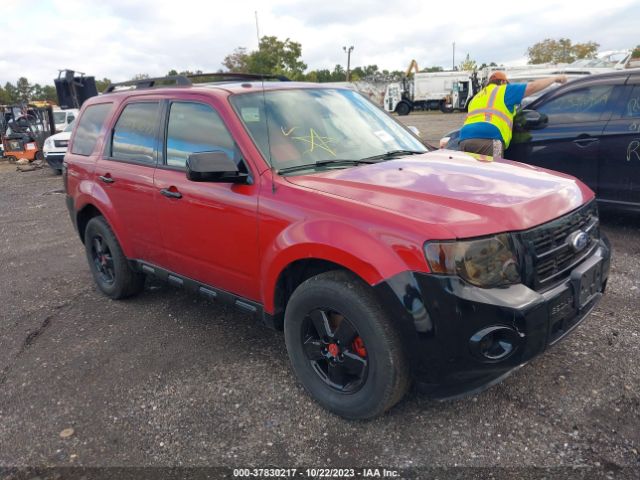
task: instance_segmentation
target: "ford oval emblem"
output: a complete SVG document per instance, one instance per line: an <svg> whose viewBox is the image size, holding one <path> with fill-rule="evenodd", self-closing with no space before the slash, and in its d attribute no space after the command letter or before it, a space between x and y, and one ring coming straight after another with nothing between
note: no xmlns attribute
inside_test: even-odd
<svg viewBox="0 0 640 480"><path fill-rule="evenodd" d="M571 246L575 252L579 252L583 250L587 246L589 242L589 235L585 232L581 230L572 233L568 238L568 242Z"/></svg>

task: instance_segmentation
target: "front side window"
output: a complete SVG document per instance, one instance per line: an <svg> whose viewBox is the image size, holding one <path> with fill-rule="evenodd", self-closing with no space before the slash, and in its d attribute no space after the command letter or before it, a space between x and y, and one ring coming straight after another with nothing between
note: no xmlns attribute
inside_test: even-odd
<svg viewBox="0 0 640 480"><path fill-rule="evenodd" d="M207 105L196 103L189 103L175 102L171 104L167 129L166 152L166 162L168 166L185 167L188 156L193 153L210 152L224 152L231 158L237 157L234 153L234 141L217 112Z"/></svg>
<svg viewBox="0 0 640 480"><path fill-rule="evenodd" d="M96 144L105 121L112 107L112 103L90 105L86 108L80 119L75 133L71 152L75 154L87 156L91 154Z"/></svg>
<svg viewBox="0 0 640 480"><path fill-rule="evenodd" d="M231 103L265 159L276 169L280 169L336 161L335 166L341 161L350 162L397 151L426 152L428 148L379 108L356 92L345 89L319 88L306 88L238 94L231 97Z"/></svg>
<svg viewBox="0 0 640 480"><path fill-rule="evenodd" d="M546 114L549 118L549 121L555 123L566 123L596 121L600 119L601 115L605 112L614 87L613 85L594 85L571 91L554 98L537 108L538 112Z"/></svg>
<svg viewBox="0 0 640 480"><path fill-rule="evenodd" d="M148 164L155 164L154 154L156 142L156 136L159 102L145 102L143 103L132 103L127 105L122 112L113 130L111 157L118 160L138 162Z"/></svg>

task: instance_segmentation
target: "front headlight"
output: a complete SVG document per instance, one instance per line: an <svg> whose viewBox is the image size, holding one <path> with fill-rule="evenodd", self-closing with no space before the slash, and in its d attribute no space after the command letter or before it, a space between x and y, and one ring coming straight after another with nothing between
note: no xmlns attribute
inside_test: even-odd
<svg viewBox="0 0 640 480"><path fill-rule="evenodd" d="M46 139L44 143L43 148L45 151L52 150L50 149L54 148L54 140L50 137Z"/></svg>
<svg viewBox="0 0 640 480"><path fill-rule="evenodd" d="M502 234L492 237L467 241L427 242L424 248L427 261L434 274L457 275L468 282L479 287L487 288L520 283L521 279L517 259L508 234Z"/></svg>

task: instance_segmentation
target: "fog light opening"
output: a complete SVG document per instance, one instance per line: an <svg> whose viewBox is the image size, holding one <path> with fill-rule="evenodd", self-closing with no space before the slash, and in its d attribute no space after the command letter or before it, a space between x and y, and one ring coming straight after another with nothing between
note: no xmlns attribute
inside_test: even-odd
<svg viewBox="0 0 640 480"><path fill-rule="evenodd" d="M500 326L494 326L482 330L473 335L469 341L470 349L474 355L484 361L494 362L503 360L509 357L515 350L519 342L519 337L516 331L508 327Z"/></svg>

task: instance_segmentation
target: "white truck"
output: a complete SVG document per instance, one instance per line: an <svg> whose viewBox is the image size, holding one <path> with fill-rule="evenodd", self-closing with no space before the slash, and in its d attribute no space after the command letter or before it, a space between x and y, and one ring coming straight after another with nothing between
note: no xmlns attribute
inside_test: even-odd
<svg viewBox="0 0 640 480"><path fill-rule="evenodd" d="M479 89L479 84L475 72L463 71L447 71L443 72L416 72L412 79L406 78L402 82L390 83L386 88L383 105L386 111L395 112L400 115L406 115L415 110L440 110L447 113L456 110L466 110L469 102Z"/></svg>

